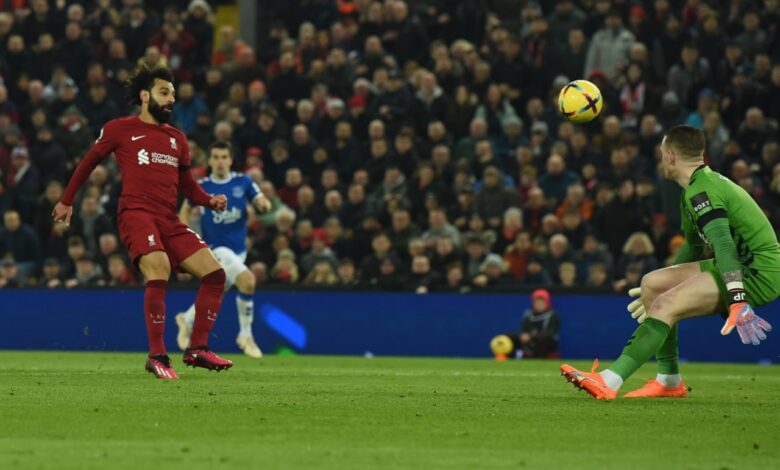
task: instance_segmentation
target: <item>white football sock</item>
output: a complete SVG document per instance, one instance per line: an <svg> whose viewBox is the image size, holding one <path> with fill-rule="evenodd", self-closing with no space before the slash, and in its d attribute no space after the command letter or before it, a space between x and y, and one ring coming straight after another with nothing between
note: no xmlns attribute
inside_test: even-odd
<svg viewBox="0 0 780 470"><path fill-rule="evenodd" d="M185 313L185 319L190 328L192 328L194 324L196 314L195 310L195 306L193 303Z"/></svg>
<svg viewBox="0 0 780 470"><path fill-rule="evenodd" d="M599 373L604 380L608 387L613 390L617 390L623 385L623 380L620 376L609 369L607 369Z"/></svg>
<svg viewBox="0 0 780 470"><path fill-rule="evenodd" d="M252 336L252 326L254 310L254 304L252 295L245 294L238 292L236 299L237 308L240 327L240 336Z"/></svg>
<svg viewBox="0 0 780 470"><path fill-rule="evenodd" d="M682 379L680 374L662 374L658 373L656 379L660 383L665 386L670 387L676 386L680 384Z"/></svg>

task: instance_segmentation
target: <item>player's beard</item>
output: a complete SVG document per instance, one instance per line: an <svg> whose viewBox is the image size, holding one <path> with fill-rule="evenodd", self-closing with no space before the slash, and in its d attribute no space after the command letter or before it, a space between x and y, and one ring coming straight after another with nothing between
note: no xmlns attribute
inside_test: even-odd
<svg viewBox="0 0 780 470"><path fill-rule="evenodd" d="M153 97L152 99L149 100L148 109L150 114L154 117L156 121L162 124L168 123L170 121L172 114L172 105L160 106Z"/></svg>

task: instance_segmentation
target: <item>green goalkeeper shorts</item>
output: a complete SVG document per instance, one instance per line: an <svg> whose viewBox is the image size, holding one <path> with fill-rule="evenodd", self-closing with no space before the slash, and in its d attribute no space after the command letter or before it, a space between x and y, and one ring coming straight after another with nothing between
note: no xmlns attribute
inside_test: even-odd
<svg viewBox="0 0 780 470"><path fill-rule="evenodd" d="M761 306L771 302L780 297L780 266L771 262L771 269L761 269L762 261L772 261L756 259L750 266L742 266L743 278L743 283L747 298L747 302L754 307ZM729 304L728 292L721 273L715 263L715 259L707 259L699 262L701 271L711 273L717 284L725 306Z"/></svg>

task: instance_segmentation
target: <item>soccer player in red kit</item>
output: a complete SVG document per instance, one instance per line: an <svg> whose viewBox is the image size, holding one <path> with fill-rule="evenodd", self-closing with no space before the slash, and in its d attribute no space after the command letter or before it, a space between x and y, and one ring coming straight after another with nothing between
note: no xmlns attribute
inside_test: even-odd
<svg viewBox="0 0 780 470"><path fill-rule="evenodd" d="M227 200L224 195L210 196L194 180L190 171L190 154L186 135L169 124L175 99L172 73L168 69L140 67L128 82L128 94L131 101L140 106L140 115L115 119L106 123L94 145L77 167L61 199L53 211L54 220L70 223L74 199L79 189L99 163L113 152L117 159L123 183L118 212L118 226L121 240L146 279L144 300L145 316L150 348L146 369L160 379L177 379L164 345L165 295L172 268L178 267L196 276L201 282L195 301L196 314L190 348L185 350L183 361L189 366L218 370L230 368L234 363L218 356L208 348L208 337L219 312L226 279L225 273L204 241L177 218L176 207L179 190L188 199L196 204L220 211L225 210Z"/></svg>

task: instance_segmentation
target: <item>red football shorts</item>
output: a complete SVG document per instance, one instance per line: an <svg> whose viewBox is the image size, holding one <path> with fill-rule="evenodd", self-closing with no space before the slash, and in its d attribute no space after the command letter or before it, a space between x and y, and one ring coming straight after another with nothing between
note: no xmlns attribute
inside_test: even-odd
<svg viewBox="0 0 780 470"><path fill-rule="evenodd" d="M164 251L168 256L173 270L182 262L199 250L208 246L199 236L173 214L154 214L141 210L123 210L118 216L118 228L121 240L129 252L132 262L137 265L139 258L144 255L156 251Z"/></svg>

